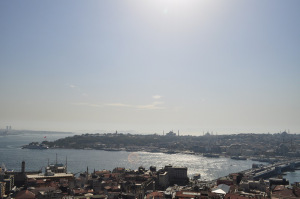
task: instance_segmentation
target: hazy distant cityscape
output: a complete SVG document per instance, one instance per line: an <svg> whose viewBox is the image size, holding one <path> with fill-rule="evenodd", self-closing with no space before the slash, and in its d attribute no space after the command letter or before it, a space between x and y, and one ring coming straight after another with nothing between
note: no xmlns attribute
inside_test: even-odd
<svg viewBox="0 0 300 199"><path fill-rule="evenodd" d="M164 135L152 134L147 135L135 134L126 134L115 132L116 133L100 134L90 134L76 135L57 140L52 142L44 141L40 143L31 143L23 147L27 148L38 148L43 145L46 148L62 148L85 149L93 149L113 151L142 151L153 152L176 153L184 152L192 154L199 153L205 154L207 157L212 156L225 155L233 158L244 159L251 157L256 160L263 160L267 162L271 162L278 161L282 158L287 158L300 157L300 134L289 134L285 132L274 134L245 134L223 135L211 135L209 132L202 136L180 136L179 130L177 134L172 131L169 132Z"/></svg>
<svg viewBox="0 0 300 199"><path fill-rule="evenodd" d="M85 168L79 173L73 173L68 170L68 160L66 156L65 165L57 161L57 153L55 163L48 162L47 166L42 170L34 171L26 166L26 159L20 165L20 171L13 171L3 165L0 170L0 198L133 198L196 198L269 198L284 197L295 198L300 197L300 185L295 182L291 185L288 179L284 178L286 172L296 172L300 165L300 135L283 132L275 134L246 134L224 135L213 135L209 133L199 136L180 135L180 132L175 133L171 131L161 135L153 134L149 135L133 134L124 134L119 132L100 134L85 134L79 135L69 134L57 140L47 141L45 134L50 136L52 132L48 132L24 131L13 131L8 127L2 137L7 138L16 136L33 135L44 136L44 142L32 142L22 146L27 152L69 149L92 151L105 151L115 153L123 151L131 152L128 156L128 162L138 161L138 152L144 151L152 153L165 154L176 157L177 153L190 155L185 161L190 161L192 156L199 156L210 159L214 162L225 157L234 161L243 161L251 159L262 163L253 163L251 167L210 180L205 180L200 173L194 173L192 177L188 175L189 166L167 165L158 169L155 164L147 168L140 166L134 169L129 169L125 167L120 167L102 170L96 170L89 167ZM54 135L59 135L59 132L53 132Z"/></svg>

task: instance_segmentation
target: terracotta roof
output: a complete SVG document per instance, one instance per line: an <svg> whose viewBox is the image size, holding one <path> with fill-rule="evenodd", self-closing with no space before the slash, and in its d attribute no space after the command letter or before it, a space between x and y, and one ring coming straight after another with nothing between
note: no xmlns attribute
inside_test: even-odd
<svg viewBox="0 0 300 199"><path fill-rule="evenodd" d="M112 188L110 186L106 186L105 185L104 189L108 190Z"/></svg>
<svg viewBox="0 0 300 199"><path fill-rule="evenodd" d="M163 198L161 199L165 198L164 193L162 192L151 192L153 193L149 193L147 196L147 199L158 198Z"/></svg>
<svg viewBox="0 0 300 199"><path fill-rule="evenodd" d="M198 192L184 191L180 191L176 193L176 198L195 198L196 196L200 197L202 195Z"/></svg>
<svg viewBox="0 0 300 199"><path fill-rule="evenodd" d="M26 190L22 190L24 191L20 191L16 196L15 199L35 199L35 194L30 191Z"/></svg>
<svg viewBox="0 0 300 199"><path fill-rule="evenodd" d="M41 191L47 192L57 190L56 188L52 187L37 187L31 191L33 192L31 193L37 194Z"/></svg>
<svg viewBox="0 0 300 199"><path fill-rule="evenodd" d="M241 196L237 194L234 194L230 193L232 194L227 193L224 198L225 199L249 199L249 197L243 196Z"/></svg>
<svg viewBox="0 0 300 199"><path fill-rule="evenodd" d="M294 194L298 197L300 197L300 188L299 187L295 187L294 190Z"/></svg>
<svg viewBox="0 0 300 199"><path fill-rule="evenodd" d="M100 175L104 174L111 173L111 172L107 170L104 170L100 171L95 171L95 174Z"/></svg>
<svg viewBox="0 0 300 199"><path fill-rule="evenodd" d="M73 189L74 194L83 194L87 193L87 191L83 189Z"/></svg>
<svg viewBox="0 0 300 199"><path fill-rule="evenodd" d="M40 184L45 184L45 181L43 179L39 179L35 181L37 182L35 183Z"/></svg>
<svg viewBox="0 0 300 199"><path fill-rule="evenodd" d="M34 182L38 181L34 178L30 179L28 179L27 182Z"/></svg>
<svg viewBox="0 0 300 199"><path fill-rule="evenodd" d="M283 186L283 190L281 185L277 186L276 186L272 193L272 197L276 196L274 197L285 198L297 198L295 194L294 194L292 189L288 189Z"/></svg>
<svg viewBox="0 0 300 199"><path fill-rule="evenodd" d="M272 190L275 191L280 191L285 189L284 185L278 185Z"/></svg>
<svg viewBox="0 0 300 199"><path fill-rule="evenodd" d="M105 179L106 178L110 178L111 174L104 174Z"/></svg>
<svg viewBox="0 0 300 199"><path fill-rule="evenodd" d="M95 191L93 189L89 189L87 192L89 193L93 193Z"/></svg>
<svg viewBox="0 0 300 199"><path fill-rule="evenodd" d="M112 173L111 176L115 178L120 177L122 175L119 173Z"/></svg>

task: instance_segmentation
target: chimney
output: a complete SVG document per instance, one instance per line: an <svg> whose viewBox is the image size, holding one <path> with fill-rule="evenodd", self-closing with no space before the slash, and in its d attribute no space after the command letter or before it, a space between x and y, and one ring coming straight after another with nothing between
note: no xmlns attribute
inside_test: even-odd
<svg viewBox="0 0 300 199"><path fill-rule="evenodd" d="M25 161L22 161L21 172L24 173L25 173Z"/></svg>

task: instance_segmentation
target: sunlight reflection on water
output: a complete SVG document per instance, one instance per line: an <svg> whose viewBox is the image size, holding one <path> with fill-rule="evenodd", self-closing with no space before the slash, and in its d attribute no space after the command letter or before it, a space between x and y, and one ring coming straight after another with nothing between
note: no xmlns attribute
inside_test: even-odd
<svg viewBox="0 0 300 199"><path fill-rule="evenodd" d="M157 167L158 169L163 167L166 165L170 164L174 166L184 166L188 167L188 174L190 177L195 174L200 173L203 180L204 179L211 180L223 176L227 175L230 173L237 172L251 168L254 161L248 160L244 161L238 160L234 160L227 158L222 157L218 158L209 158L198 155L178 154L151 153L145 152L137 152L139 155L139 161L129 163L127 167L135 168L135 169L141 166L148 168L152 165Z"/></svg>
<svg viewBox="0 0 300 199"><path fill-rule="evenodd" d="M38 139L44 139L33 136L7 136L0 140L0 164L5 163L6 167L18 171L20 170L22 160L26 160L26 170L34 171L44 169L48 161L51 163L55 163L56 154L58 154L58 163L65 163L67 156L68 160L68 171L75 173L86 171L87 167L88 167L90 171L103 169L112 170L117 167L123 167L135 170L141 165L147 169L151 166L156 166L157 169L163 168L165 165L184 166L188 168L188 174L191 178L194 174L201 173L201 179L211 180L236 172L251 168L252 163L258 163L250 160L234 160L222 157L218 158L210 158L199 155L181 154L172 154L156 153L140 152L112 151L90 150L59 149L39 150L21 149L21 146L29 143Z"/></svg>

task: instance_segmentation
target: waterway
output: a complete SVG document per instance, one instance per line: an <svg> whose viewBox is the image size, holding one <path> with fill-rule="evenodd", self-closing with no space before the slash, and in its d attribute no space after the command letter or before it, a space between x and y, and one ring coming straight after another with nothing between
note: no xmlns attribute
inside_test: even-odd
<svg viewBox="0 0 300 199"><path fill-rule="evenodd" d="M46 139L51 141L71 135L65 134L35 134L37 135L28 134L24 135L18 135L0 136L0 165L5 164L6 169L12 169L19 172L21 168L21 163L24 159L26 163L26 170L29 171L43 170L48 163L56 163L56 153L58 162L60 163L66 164L66 156L67 160L68 172L77 173L85 171L88 167L89 171L106 169L111 170L117 167L124 167L128 169L136 169L140 166L147 168L151 166L155 166L159 169L169 164L176 166L184 166L188 167L188 174L191 178L194 174L200 173L203 180L212 180L232 173L237 172L251 168L252 164L259 162L248 160L233 160L225 157L215 158L209 158L198 155L182 154L169 154L159 153L137 152L90 150L60 149L37 150L29 149L21 149L21 146L25 145L31 142L40 142ZM297 171L293 173L288 173L285 177L291 176L294 181L300 181L300 172Z"/></svg>
<svg viewBox="0 0 300 199"><path fill-rule="evenodd" d="M284 178L288 179L290 184L292 184L296 182L300 182L300 170L294 170L296 171L285 172L285 175L283 175L283 179Z"/></svg>

